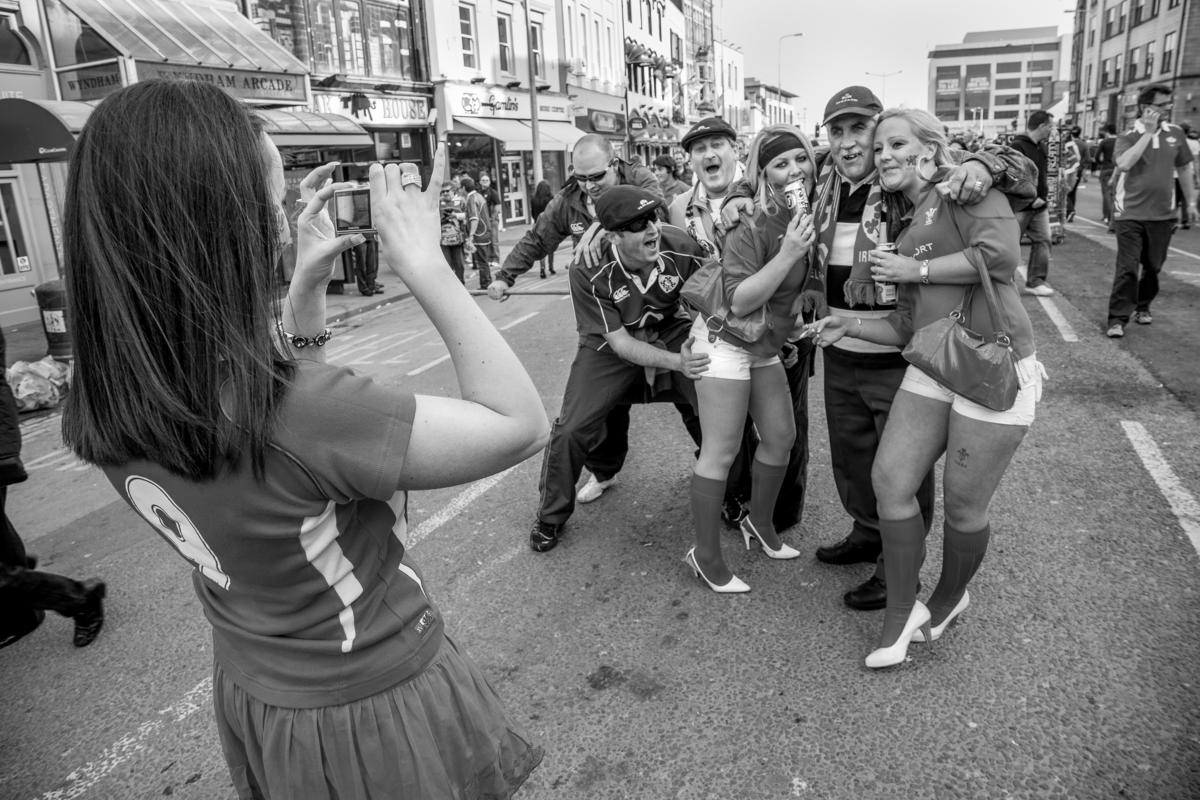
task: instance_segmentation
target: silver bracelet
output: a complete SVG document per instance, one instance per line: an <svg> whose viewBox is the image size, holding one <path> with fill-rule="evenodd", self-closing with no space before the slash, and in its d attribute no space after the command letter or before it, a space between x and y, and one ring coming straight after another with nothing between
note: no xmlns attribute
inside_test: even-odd
<svg viewBox="0 0 1200 800"><path fill-rule="evenodd" d="M313 337L308 337L286 331L284 328L282 321L277 324L277 329L279 333L293 348L300 349L307 347L322 347L331 339L333 334L331 329L326 328L319 334Z"/></svg>

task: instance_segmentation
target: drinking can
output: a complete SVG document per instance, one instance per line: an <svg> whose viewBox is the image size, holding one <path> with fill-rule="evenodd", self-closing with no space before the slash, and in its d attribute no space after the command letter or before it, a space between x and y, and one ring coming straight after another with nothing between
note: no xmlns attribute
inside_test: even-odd
<svg viewBox="0 0 1200 800"><path fill-rule="evenodd" d="M897 299L896 284L892 282L887 282L875 281L876 293L876 305L891 305L895 304ZM897 250L896 244L892 242L881 242L876 245L876 250L886 252L895 253Z"/></svg>
<svg viewBox="0 0 1200 800"><path fill-rule="evenodd" d="M805 188L805 184L802 178L785 184L784 191L785 202L794 217L810 213L810 207Z"/></svg>

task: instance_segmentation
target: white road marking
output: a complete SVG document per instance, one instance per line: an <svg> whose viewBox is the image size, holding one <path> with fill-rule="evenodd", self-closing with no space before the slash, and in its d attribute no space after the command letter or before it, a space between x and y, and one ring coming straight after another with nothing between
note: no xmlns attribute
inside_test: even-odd
<svg viewBox="0 0 1200 800"><path fill-rule="evenodd" d="M1053 301L1048 297L1037 296L1036 298L1042 306L1047 315L1059 331L1061 338L1067 342L1079 342L1079 337ZM1018 290L1026 282L1026 265L1018 265L1017 272L1020 280Z"/></svg>
<svg viewBox="0 0 1200 800"><path fill-rule="evenodd" d="M438 512L413 529L409 535L406 545L411 547L462 512L465 507L494 486L514 470L515 466L504 471L475 482L463 491L447 504Z"/></svg>
<svg viewBox="0 0 1200 800"><path fill-rule="evenodd" d="M1181 482L1162 454L1154 440L1140 423L1128 421L1121 421L1121 425L1143 464L1165 498L1195 550L1200 554L1200 504Z"/></svg>
<svg viewBox="0 0 1200 800"><path fill-rule="evenodd" d="M37 468L44 464L60 460L71 455L71 451L64 447L55 450L45 455L25 463L26 469L32 469Z"/></svg>
<svg viewBox="0 0 1200 800"><path fill-rule="evenodd" d="M384 343L395 339L406 334L408 332L400 332L402 333L389 334L378 337L369 342L364 341L355 346L337 352L336 355L340 363L347 363L349 354L355 352L373 352L378 348L385 346ZM329 356L335 355L332 351Z"/></svg>
<svg viewBox="0 0 1200 800"><path fill-rule="evenodd" d="M197 711L211 706L212 678L206 678L186 693L181 701L158 712L160 718L143 722L135 732L127 733L103 751L98 758L72 771L67 776L65 786L45 793L41 796L41 800L68 800L79 797L87 793L111 772L147 747L147 741L160 738L165 722L179 723Z"/></svg>
<svg viewBox="0 0 1200 800"><path fill-rule="evenodd" d="M1176 247L1170 246L1168 251L1178 255L1200 261L1200 255ZM1092 220L1087 218L1076 216L1075 219L1103 229L1107 232L1107 227L1104 223ZM1087 238L1102 242L1107 241L1096 237L1090 237ZM1115 240L1107 240L1111 242L1112 248L1115 249L1116 245Z"/></svg>
<svg viewBox="0 0 1200 800"><path fill-rule="evenodd" d="M414 376L422 373L445 361L450 360L450 355L446 354L424 365L406 373L407 376Z"/></svg>
<svg viewBox="0 0 1200 800"><path fill-rule="evenodd" d="M500 331L505 331L513 327L538 315L539 312L533 312L518 318L499 328Z"/></svg>
<svg viewBox="0 0 1200 800"><path fill-rule="evenodd" d="M404 344L410 341L433 331L429 330L425 330L413 334L383 346L373 351L363 358L348 362L353 365L360 364L368 364L373 363L373 359L378 356L384 351Z"/></svg>

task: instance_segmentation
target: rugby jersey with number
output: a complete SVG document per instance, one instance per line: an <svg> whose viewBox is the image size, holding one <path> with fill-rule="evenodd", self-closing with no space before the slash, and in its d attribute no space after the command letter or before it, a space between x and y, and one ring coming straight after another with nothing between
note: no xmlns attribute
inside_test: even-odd
<svg viewBox="0 0 1200 800"><path fill-rule="evenodd" d="M347 369L301 361L286 393L273 433L264 480L256 480L247 462L230 466L211 481L199 483L171 474L153 462L134 462L104 471L123 498L194 567L193 584L213 629L215 657L236 683L266 704L306 709L350 702L378 693L420 672L436 653L443 636L442 620L406 550L406 494L396 489L411 434L415 400L411 393L382 386Z"/></svg>

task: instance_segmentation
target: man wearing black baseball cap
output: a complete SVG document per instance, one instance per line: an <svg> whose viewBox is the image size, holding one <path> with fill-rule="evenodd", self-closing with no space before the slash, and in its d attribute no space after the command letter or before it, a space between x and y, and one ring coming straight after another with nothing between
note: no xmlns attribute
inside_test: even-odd
<svg viewBox="0 0 1200 800"><path fill-rule="evenodd" d="M609 188L595 200L596 217L608 233L598 266L576 265L568 272L580 343L570 370L559 415L554 424L541 471L539 512L530 532L530 548L539 553L555 548L576 501L575 487L587 457L604 438L606 417L621 404L655 402L684 402L695 408L695 390L692 383L707 367L708 356L692 356L688 337L691 321L679 300L683 283L701 264L705 253L681 230L657 222L661 199L645 189L621 185Z"/></svg>

